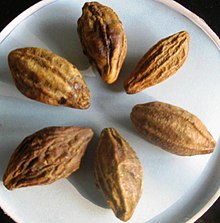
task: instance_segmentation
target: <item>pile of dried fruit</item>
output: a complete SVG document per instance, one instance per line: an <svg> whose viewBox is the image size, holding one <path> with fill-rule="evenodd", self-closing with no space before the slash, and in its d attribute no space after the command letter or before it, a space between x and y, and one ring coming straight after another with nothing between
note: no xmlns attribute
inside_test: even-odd
<svg viewBox="0 0 220 223"><path fill-rule="evenodd" d="M11 157L3 179L4 185L10 190L22 187L37 185L49 184L59 179L67 177L79 168L81 160L93 135L93 130L90 128L72 127L50 127L42 129L24 139L14 152ZM45 49L31 47L13 50L8 57L8 62L15 84L20 92L32 99L45 103L57 106L61 105L81 109L87 109L90 105L90 92L82 76L77 68L65 59ZM96 183L103 193L108 203L118 218L124 221L130 219L142 194L143 186L143 169L139 160L134 151L125 139L113 128L105 128L101 133L95 153L95 162L94 169ZM215 141L202 122L194 115L178 107L160 102L150 102L150 103L135 105L131 113L131 120L138 131L150 142L172 153L183 156L188 156L211 153L215 146ZM110 8L95 2L84 4L82 16L78 19L78 32L84 53L88 56L91 63L95 65L102 79L108 84L114 83L118 78L127 53L127 45L126 36L122 24L114 11ZM182 31L160 41L147 52L136 66L129 77L124 83L125 91L129 94L134 94L165 80L175 73L183 64L187 57L189 49L189 33Z"/></svg>

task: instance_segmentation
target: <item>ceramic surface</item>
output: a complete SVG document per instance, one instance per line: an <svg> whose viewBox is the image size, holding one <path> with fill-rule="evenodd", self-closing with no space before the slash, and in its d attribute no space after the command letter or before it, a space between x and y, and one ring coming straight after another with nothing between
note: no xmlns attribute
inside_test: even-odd
<svg viewBox="0 0 220 223"><path fill-rule="evenodd" d="M215 152L211 155L188 157L179 157L150 144L137 134L132 125L129 116L132 108L135 104L158 100L179 106L195 114L203 121L218 142L220 121L219 113L220 109L220 74L219 52L218 45L220 40L210 37L215 37L210 29L194 15L180 7L172 1L165 1L141 0L137 1L125 0L120 3L116 0L104 0L100 2L113 8L119 16L124 26L127 35L128 45L128 54L118 82L114 85L108 86L100 80L99 74L92 69L87 59L83 54L77 33L77 20L80 16L83 2L74 0L43 1L26 11L11 23L0 35L0 172L1 180L11 154L24 137L44 127L54 125L68 125L91 126L95 132L95 138L91 144L79 170L67 179L62 179L51 185L23 188L9 192L0 181L0 205L16 222L49 223L66 223L77 219L77 223L93 222L98 223L113 223L120 222L108 207L99 190L95 187L93 175L93 153L101 130L106 127L114 127L125 137L135 150L144 168L144 192L133 216L129 222L134 223L152 222L175 223L184 222L198 218L214 201L219 196L220 176L220 169L218 164L220 160L220 144L216 147ZM64 57L77 66L84 76L92 93L92 104L90 109L85 111L62 107L54 107L31 100L22 95L16 88L11 77L7 62L7 55L14 48L33 46L47 48ZM172 77L164 82L135 95L128 95L123 91L122 83L132 70L138 61L148 49L162 38L169 36L181 30L187 30L191 35L189 56L183 67ZM181 12L190 18L183 16Z"/></svg>

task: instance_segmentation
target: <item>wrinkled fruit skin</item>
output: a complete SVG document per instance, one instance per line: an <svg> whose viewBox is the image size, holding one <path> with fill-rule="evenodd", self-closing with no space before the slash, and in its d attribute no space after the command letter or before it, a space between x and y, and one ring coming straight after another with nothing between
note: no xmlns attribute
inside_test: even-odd
<svg viewBox="0 0 220 223"><path fill-rule="evenodd" d="M116 14L112 9L97 2L88 2L84 4L82 11L82 16L78 20L78 32L84 53L89 59L91 63L95 65L100 74L101 78L108 84L112 84L116 81L118 77L126 56L127 52L127 42L125 33L121 22Z"/></svg>
<svg viewBox="0 0 220 223"><path fill-rule="evenodd" d="M117 217L122 220L126 221L130 219L141 196L143 187L143 170L140 162L135 153L131 147L114 128L106 128L101 133L98 145L96 149L95 158L95 176L97 185L103 193L109 205L112 209Z"/></svg>
<svg viewBox="0 0 220 223"><path fill-rule="evenodd" d="M82 76L77 68L72 64L65 59L48 50L40 48L28 47L30 48L22 48L14 50L9 54L8 59L8 63L16 86L20 92L29 98L48 104L57 106L61 105L73 108L84 109L88 108L90 105L90 92Z"/></svg>
<svg viewBox="0 0 220 223"><path fill-rule="evenodd" d="M189 48L189 44L190 36L186 31L182 31L166 38L160 41L155 45L144 55L130 75L128 79L124 82L124 86L125 90L128 94L134 94L139 92L147 88L158 84L167 79L178 71L179 69L184 63L188 55Z"/></svg>
<svg viewBox="0 0 220 223"><path fill-rule="evenodd" d="M38 185L50 184L59 179L68 177L68 176L79 168L81 160L86 150L88 144L93 136L93 132L91 128L71 127L49 127L40 130L24 139L11 156L5 173L3 178L3 182L6 188L10 190L23 187Z"/></svg>
<svg viewBox="0 0 220 223"><path fill-rule="evenodd" d="M138 132L144 136L148 141L164 149L169 152L182 156L188 156L204 154L212 153L216 144L214 139L205 126L196 116L181 108L168 104L160 102L150 102L143 104L139 104L133 107L131 114L131 119Z"/></svg>

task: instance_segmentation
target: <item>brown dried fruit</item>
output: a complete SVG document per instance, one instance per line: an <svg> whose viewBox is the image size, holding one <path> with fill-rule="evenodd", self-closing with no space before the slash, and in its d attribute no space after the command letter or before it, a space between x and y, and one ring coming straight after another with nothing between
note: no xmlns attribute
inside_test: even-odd
<svg viewBox="0 0 220 223"><path fill-rule="evenodd" d="M31 47L29 48L25 48L17 49L11 52L8 57L8 61L11 72L17 88L22 93L26 96L32 99L45 103L58 106L61 105L74 108L85 109L90 106L90 92L82 76L77 68L72 64L65 59L59 56L48 50L40 48L35 48Z"/></svg>
<svg viewBox="0 0 220 223"><path fill-rule="evenodd" d="M107 128L102 131L96 151L95 158L95 172L96 182L98 186L102 191L109 205L113 210L116 216L121 220L126 221L130 219L134 211L142 193L143 185L143 170L140 162L135 153L131 147L114 128Z"/></svg>
<svg viewBox="0 0 220 223"><path fill-rule="evenodd" d="M183 156L190 156L195 155L212 153L216 144L216 143L212 136L202 122L196 116L181 108L168 104L160 102L148 102L150 103L140 104L136 105L132 110L131 115L131 119L138 132L142 134L148 141L172 153Z"/></svg>
<svg viewBox="0 0 220 223"><path fill-rule="evenodd" d="M24 139L14 152L11 157L7 168L3 178L3 182L6 188L10 190L18 188L36 185L50 184L59 179L67 177L79 168L81 159L85 152L88 144L93 136L93 131L89 128L74 127L50 127L42 129Z"/></svg>
<svg viewBox="0 0 220 223"><path fill-rule="evenodd" d="M158 84L167 79L175 73L176 73L179 68L183 65L188 55L189 47L189 39L190 39L189 35L186 31L182 31L166 38L160 41L155 45L144 55L130 75L128 79L124 82L124 86L125 90L128 94L134 94L139 92L151 86Z"/></svg>
<svg viewBox="0 0 220 223"><path fill-rule="evenodd" d="M78 32L83 49L84 52L92 63L95 65L101 76L101 77L106 83L110 84L114 83L117 79L125 59L127 51L127 42L125 33L121 22L116 14L112 9L97 2L88 2L84 4L83 9L82 15L78 21Z"/></svg>

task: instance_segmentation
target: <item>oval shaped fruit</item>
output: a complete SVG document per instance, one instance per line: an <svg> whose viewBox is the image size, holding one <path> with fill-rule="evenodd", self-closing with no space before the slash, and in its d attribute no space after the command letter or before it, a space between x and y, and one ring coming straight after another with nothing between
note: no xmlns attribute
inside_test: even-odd
<svg viewBox="0 0 220 223"><path fill-rule="evenodd" d="M84 128L71 126L69 127L49 127L42 129L27 137L23 140L11 156L3 178L3 182L6 188L10 190L23 187L38 185L50 184L59 179L67 177L78 169L82 158L87 148L87 146L93 136L93 131L89 128Z"/></svg>
<svg viewBox="0 0 220 223"><path fill-rule="evenodd" d="M129 94L134 94L139 92L147 88L158 84L167 79L178 71L178 70L184 63L188 55L189 47L189 40L190 38L188 32L182 31L166 38L161 40L148 51L142 58L136 66L128 78L124 83L125 91Z"/></svg>
<svg viewBox="0 0 220 223"><path fill-rule="evenodd" d="M101 133L98 145L95 152L95 172L96 182L98 186L102 191L109 205L112 209L116 216L121 220L126 221L130 219L134 211L141 196L143 187L143 170L140 161L131 147L125 139L113 128L105 128Z"/></svg>
<svg viewBox="0 0 220 223"><path fill-rule="evenodd" d="M82 11L82 15L78 21L78 32L80 39L82 45L83 51L87 56L92 64L94 64L100 74L102 79L107 83L110 84L114 83L117 79L119 75L121 69L124 62L127 51L127 42L125 33L122 24L117 15L112 9L97 2L88 2L84 4Z"/></svg>
<svg viewBox="0 0 220 223"><path fill-rule="evenodd" d="M143 104L139 104L133 107L131 114L131 119L138 132L144 136L148 141L172 153L183 156L189 156L203 154L207 154L213 152L216 143L212 136L207 129L203 123L196 116L185 110L176 106L160 102L151 102Z"/></svg>
<svg viewBox="0 0 220 223"><path fill-rule="evenodd" d="M19 91L29 98L45 103L58 106L61 105L74 108L85 109L90 106L90 92L82 76L77 68L72 64L65 59L48 50L40 48L28 47L30 48L22 48L14 50L9 54L8 59L9 66L14 80L15 84Z"/></svg>

